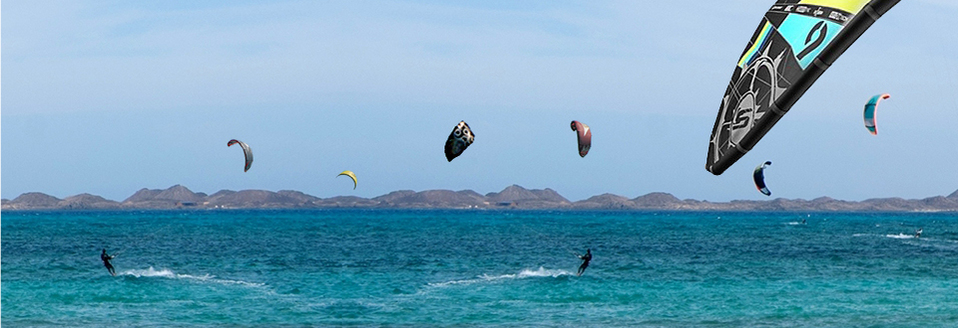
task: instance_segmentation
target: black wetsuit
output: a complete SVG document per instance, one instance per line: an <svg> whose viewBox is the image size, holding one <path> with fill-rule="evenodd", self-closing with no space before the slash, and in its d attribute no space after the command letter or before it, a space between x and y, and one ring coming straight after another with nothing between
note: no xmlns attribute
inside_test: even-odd
<svg viewBox="0 0 958 328"><path fill-rule="evenodd" d="M105 249L101 255L101 260L103 261L104 265L108 270L111 275L115 276L115 272L114 268L110 262L110 260L114 258L116 256L111 256L107 255Z"/></svg>
<svg viewBox="0 0 958 328"><path fill-rule="evenodd" d="M585 270L588 266L592 258L591 252L590 250L584 255L579 258L583 260L583 261L578 270L578 271L577 275L580 276Z"/></svg>

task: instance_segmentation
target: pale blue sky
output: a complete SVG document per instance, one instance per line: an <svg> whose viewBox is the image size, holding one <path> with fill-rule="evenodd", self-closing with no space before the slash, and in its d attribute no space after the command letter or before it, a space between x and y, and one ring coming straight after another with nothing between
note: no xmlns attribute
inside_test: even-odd
<svg viewBox="0 0 958 328"><path fill-rule="evenodd" d="M771 1L676 1L498 1L292 1L263 3L250 1L163 1L158 3L9 1L2 3L2 197L11 199L24 192L38 191L61 197L87 192L120 201L140 188L166 188L177 183L208 194L223 189L299 190L322 198L338 195L376 196L398 189L472 189L484 194L516 183L528 188L552 188L574 201L606 192L632 197L662 190L683 198L712 200L765 199L751 184L751 170L762 161L773 161L766 178L774 197L811 199L822 195L851 200L895 196L917 198L948 194L958 189L958 33L953 33L958 4L951 1L903 1L859 39L751 152L719 177L704 170L710 132L735 63ZM445 138L459 119L470 123L477 140L463 155L449 164L441 153ZM862 125L861 110L866 99L879 92L893 95L878 111L878 136L870 136ZM588 157L579 159L569 122L575 118L593 127L593 147ZM241 150L225 145L232 137L249 143L256 157L250 172L243 173ZM344 170L356 171L360 188L335 175Z"/></svg>

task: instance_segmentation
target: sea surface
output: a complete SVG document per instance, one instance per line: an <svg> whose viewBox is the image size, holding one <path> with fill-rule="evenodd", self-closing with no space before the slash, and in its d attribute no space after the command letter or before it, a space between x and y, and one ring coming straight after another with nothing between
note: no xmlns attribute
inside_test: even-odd
<svg viewBox="0 0 958 328"><path fill-rule="evenodd" d="M213 211L2 212L1 321L3 327L181 327L422 326L733 327L958 327L958 214L872 214L667 212L422 210L217 210ZM591 247L594 258L583 276L575 276L580 254ZM116 277L109 275L99 258L102 248L115 255ZM917 228L924 228L921 238L913 237Z"/></svg>

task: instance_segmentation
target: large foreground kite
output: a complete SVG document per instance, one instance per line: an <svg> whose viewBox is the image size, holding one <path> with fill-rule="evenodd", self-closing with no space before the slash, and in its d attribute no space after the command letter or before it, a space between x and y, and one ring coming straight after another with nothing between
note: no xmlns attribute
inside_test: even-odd
<svg viewBox="0 0 958 328"><path fill-rule="evenodd" d="M792 106L830 65L879 18L900 1L898 0L779 0L767 11L738 62L722 102L714 125L709 147L706 169L716 175L720 175L754 146Z"/></svg>

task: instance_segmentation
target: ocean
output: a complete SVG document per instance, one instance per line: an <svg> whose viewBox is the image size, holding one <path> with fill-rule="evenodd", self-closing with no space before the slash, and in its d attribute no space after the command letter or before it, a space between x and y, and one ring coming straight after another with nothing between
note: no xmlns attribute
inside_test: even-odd
<svg viewBox="0 0 958 328"><path fill-rule="evenodd" d="M0 270L0 323L5 327L174 327L430 326L551 327L958 327L958 214L783 213L425 210L214 210L210 211L142 211L4 212L0 224L2 251ZM118 276L110 276L98 257L103 248L118 255L113 261ZM594 258L583 276L574 275L586 248L591 248ZM924 228L921 238L913 237L917 228Z"/></svg>

